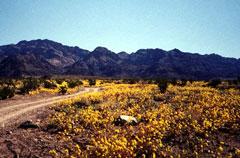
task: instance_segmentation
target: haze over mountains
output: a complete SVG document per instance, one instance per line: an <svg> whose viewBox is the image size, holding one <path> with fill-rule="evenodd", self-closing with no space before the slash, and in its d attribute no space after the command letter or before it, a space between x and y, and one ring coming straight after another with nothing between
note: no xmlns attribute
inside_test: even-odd
<svg viewBox="0 0 240 158"><path fill-rule="evenodd" d="M48 40L33 40L31 41L20 41L19 43L10 45L0 46L0 76L3 77L39 76L46 75L73 75L90 76L113 77L118 77L127 78L131 77L152 78L174 78L197 79L228 78L235 78L240 76L240 59L230 58L226 58L215 54L205 55L195 54L183 52L177 49L167 51L160 49L140 49L133 53L129 54L125 52L115 53L103 47L97 47L93 52L77 47L66 46L56 42Z"/></svg>

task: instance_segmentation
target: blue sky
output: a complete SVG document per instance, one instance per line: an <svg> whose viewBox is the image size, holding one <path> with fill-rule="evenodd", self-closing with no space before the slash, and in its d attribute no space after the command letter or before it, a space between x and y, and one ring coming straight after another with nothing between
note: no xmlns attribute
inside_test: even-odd
<svg viewBox="0 0 240 158"><path fill-rule="evenodd" d="M223 56L240 58L240 0L141 0L0 0L0 45L12 43L16 43L21 40L44 39L50 39L67 45L76 46L90 50L98 46L104 46L116 52L125 51L129 53L133 52L141 48L161 48L167 50L177 48L183 51L192 52L197 52L203 54L216 53Z"/></svg>

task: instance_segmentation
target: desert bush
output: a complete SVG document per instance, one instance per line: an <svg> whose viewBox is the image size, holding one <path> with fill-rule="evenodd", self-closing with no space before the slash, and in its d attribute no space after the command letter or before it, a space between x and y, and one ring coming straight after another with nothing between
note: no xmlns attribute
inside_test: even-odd
<svg viewBox="0 0 240 158"><path fill-rule="evenodd" d="M239 77L238 75L237 80L240 84L240 76Z"/></svg>
<svg viewBox="0 0 240 158"><path fill-rule="evenodd" d="M238 80L227 80L228 85L238 85Z"/></svg>
<svg viewBox="0 0 240 158"><path fill-rule="evenodd" d="M128 84L135 84L139 82L139 79L135 79L131 78L133 79L125 79L124 78L123 83Z"/></svg>
<svg viewBox="0 0 240 158"><path fill-rule="evenodd" d="M68 83L68 87L70 88L74 88L78 86L83 85L83 82L80 80L69 80Z"/></svg>
<svg viewBox="0 0 240 158"><path fill-rule="evenodd" d="M20 93L23 94L28 94L30 91L35 90L38 88L39 88L40 84L38 80L33 78L27 78L29 79L25 79L23 82L23 86L20 88Z"/></svg>
<svg viewBox="0 0 240 158"><path fill-rule="evenodd" d="M67 93L67 87L65 86L59 86L59 93L64 95L65 94Z"/></svg>
<svg viewBox="0 0 240 158"><path fill-rule="evenodd" d="M186 86L187 82L187 80L186 79L182 79L179 84L179 86L183 86L182 87Z"/></svg>
<svg viewBox="0 0 240 158"><path fill-rule="evenodd" d="M59 87L59 93L63 95L67 93L68 87L67 81L66 83L65 81L63 82L62 83Z"/></svg>
<svg viewBox="0 0 240 158"><path fill-rule="evenodd" d="M94 79L89 79L88 82L90 86L92 86L96 85L96 80Z"/></svg>
<svg viewBox="0 0 240 158"><path fill-rule="evenodd" d="M44 88L47 88L52 89L57 88L57 84L54 82L49 80L45 80L43 83Z"/></svg>
<svg viewBox="0 0 240 158"><path fill-rule="evenodd" d="M168 81L166 80L157 80L156 82L161 93L165 93L168 87Z"/></svg>
<svg viewBox="0 0 240 158"><path fill-rule="evenodd" d="M173 78L175 79L171 79L170 82L172 85L177 85L177 79Z"/></svg>
<svg viewBox="0 0 240 158"><path fill-rule="evenodd" d="M212 80L207 84L209 87L216 88L220 83L221 85L221 80L219 79L214 79L216 80Z"/></svg>
<svg viewBox="0 0 240 158"><path fill-rule="evenodd" d="M13 79L0 79L0 88L2 86L3 87L7 86L8 88L8 86L16 88L14 87L16 87L15 84L16 86L16 81Z"/></svg>
<svg viewBox="0 0 240 158"><path fill-rule="evenodd" d="M57 84L61 84L66 80L62 79L55 79L55 80Z"/></svg>
<svg viewBox="0 0 240 158"><path fill-rule="evenodd" d="M7 85L9 86L5 86L0 89L0 100L7 99L8 98L12 98L15 94L15 87L11 86Z"/></svg>
<svg viewBox="0 0 240 158"><path fill-rule="evenodd" d="M153 84L154 82L154 80L152 79L150 79L148 80L147 81L148 84Z"/></svg>
<svg viewBox="0 0 240 158"><path fill-rule="evenodd" d="M42 80L47 80L48 78L48 80L52 78L52 76L50 75L45 75L40 78Z"/></svg>

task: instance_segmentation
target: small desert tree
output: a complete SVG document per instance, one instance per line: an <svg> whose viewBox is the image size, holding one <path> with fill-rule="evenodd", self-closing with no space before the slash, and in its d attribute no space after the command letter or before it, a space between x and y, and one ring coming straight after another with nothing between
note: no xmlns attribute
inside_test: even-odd
<svg viewBox="0 0 240 158"><path fill-rule="evenodd" d="M156 83L157 84L159 89L161 93L165 93L168 87L168 81L166 80L157 80Z"/></svg>

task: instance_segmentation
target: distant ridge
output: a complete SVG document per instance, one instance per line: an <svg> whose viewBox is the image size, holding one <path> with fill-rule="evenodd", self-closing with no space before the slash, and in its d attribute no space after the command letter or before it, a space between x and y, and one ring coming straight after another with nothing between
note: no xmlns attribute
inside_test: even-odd
<svg viewBox="0 0 240 158"><path fill-rule="evenodd" d="M167 51L160 49L140 49L133 53L129 54L125 52L115 53L103 47L98 47L94 50L92 52L81 48L68 46L47 39L43 40L39 39L37 40L25 41L21 41L15 44L0 46L0 76L3 77L39 76L44 75L70 75L93 76L107 77L130 78L173 78L198 79L196 80L219 78L235 78L240 76L240 59L222 57L222 56L216 54L202 55L183 52L178 49Z"/></svg>

